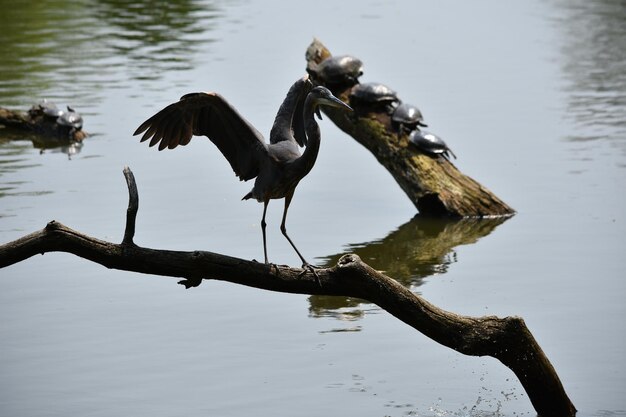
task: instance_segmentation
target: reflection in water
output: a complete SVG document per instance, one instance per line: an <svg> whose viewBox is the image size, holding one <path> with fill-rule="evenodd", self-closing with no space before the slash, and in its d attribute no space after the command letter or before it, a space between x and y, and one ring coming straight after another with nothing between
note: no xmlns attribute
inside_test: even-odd
<svg viewBox="0 0 626 417"><path fill-rule="evenodd" d="M207 41L206 36L200 36L211 29L213 19L219 16L214 6L199 3L193 0L159 2L147 0L131 2L115 1L85 2L45 1L33 0L7 3L1 0L0 27L0 41L2 45L0 52L0 105L7 107L19 107L44 97L52 99L67 98L77 107L84 108L100 101L99 90L110 88L123 88L130 82L149 78L158 79L162 73L191 68L198 43Z"/></svg>
<svg viewBox="0 0 626 417"><path fill-rule="evenodd" d="M488 235L498 226L508 219L509 217L449 219L424 217L418 215L381 240L349 245L345 252L324 258L320 263L327 267L334 266L340 257L349 253L355 253L365 262L408 287L418 287L425 277L446 272L449 264L456 262L456 254L453 249L460 245L471 244ZM345 320L358 319L369 310L376 311L374 307L362 308L363 300L336 296L310 296L309 300L310 304L310 314L315 317L330 316Z"/></svg>
<svg viewBox="0 0 626 417"><path fill-rule="evenodd" d="M211 4L201 4L193 0L184 0L165 2L149 0L130 2L119 0L108 0L95 3L95 17L104 20L110 25L105 42L114 52L109 55L119 54L130 60L130 77L137 80L158 80L160 72L167 71L185 70L193 67L193 58L200 42L210 42L211 40L202 35L215 24L214 20L219 17L216 7Z"/></svg>
<svg viewBox="0 0 626 417"><path fill-rule="evenodd" d="M128 2L113 0L93 2L70 2L54 0L29 0L14 2L0 0L0 63L0 106L8 108L24 108L44 98L69 104L85 112L86 118L103 112L98 106L112 89L127 88L142 81L160 79L163 75L193 67L197 52L206 50L200 43L210 42L206 34L215 24L215 19L220 16L212 3L189 0L162 2L143 0ZM5 172L32 167L21 154L29 154L32 148L23 145L24 141L30 141L43 152L62 152L70 157L80 151L82 143L49 140L34 134L3 129L0 135L0 179ZM0 198L15 187L6 181L0 181ZM143 89L161 88L158 83L149 82ZM21 144L11 144L12 140L20 140Z"/></svg>
<svg viewBox="0 0 626 417"><path fill-rule="evenodd" d="M26 152L29 148L24 146L14 147L9 147L8 143L12 141L30 141L35 149L39 149L41 154L46 153L63 153L67 155L70 160L73 155L79 154L84 143L66 139L49 137L32 132L26 132L9 128L5 128L0 131L0 164L6 164L5 155L11 155L15 149L20 149ZM0 170L0 178L2 175L2 170Z"/></svg>
<svg viewBox="0 0 626 417"><path fill-rule="evenodd" d="M560 13L557 23L563 32L563 63L562 68L568 80L566 90L569 96L568 116L572 116L580 134L569 138L573 141L586 141L600 139L608 139L626 153L626 3L621 0L600 0L596 1L574 0L558 0Z"/></svg>

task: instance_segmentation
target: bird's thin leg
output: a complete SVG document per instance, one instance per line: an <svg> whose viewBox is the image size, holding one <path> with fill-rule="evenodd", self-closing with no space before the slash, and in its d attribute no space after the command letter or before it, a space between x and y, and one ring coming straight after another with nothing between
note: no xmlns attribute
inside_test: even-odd
<svg viewBox="0 0 626 417"><path fill-rule="evenodd" d="M282 233L287 239L293 248L300 258L303 264L302 266L303 270L302 275L307 270L311 271L314 275L319 286L322 287L321 282L319 277L314 267L306 261L297 248L291 239L288 235L286 229L286 218L289 205L293 196L293 191L285 196L285 205L281 224L280 229Z"/></svg>
<svg viewBox="0 0 626 417"><path fill-rule="evenodd" d="M268 200L264 202L264 206L261 224L262 229L263 243L264 252L265 264L268 264L267 246L266 243L266 220L265 222L266 213L269 201L270 200Z"/></svg>
<svg viewBox="0 0 626 417"><path fill-rule="evenodd" d="M304 258L299 251L287 233L286 226L286 219L288 210L291 200L293 196L293 191L285 197L285 203L283 215L281 224L280 229L282 233L287 239L297 254L300 258L304 266L309 264Z"/></svg>

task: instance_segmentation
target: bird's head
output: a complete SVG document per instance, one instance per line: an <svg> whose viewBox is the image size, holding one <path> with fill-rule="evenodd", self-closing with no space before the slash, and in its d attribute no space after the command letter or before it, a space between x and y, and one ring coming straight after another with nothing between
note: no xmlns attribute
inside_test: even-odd
<svg viewBox="0 0 626 417"><path fill-rule="evenodd" d="M326 106L330 107L341 108L350 111L354 111L351 107L333 95L331 91L327 88L322 86L318 86L313 88L309 94L312 98L316 114L320 120L322 118L320 113L319 106Z"/></svg>

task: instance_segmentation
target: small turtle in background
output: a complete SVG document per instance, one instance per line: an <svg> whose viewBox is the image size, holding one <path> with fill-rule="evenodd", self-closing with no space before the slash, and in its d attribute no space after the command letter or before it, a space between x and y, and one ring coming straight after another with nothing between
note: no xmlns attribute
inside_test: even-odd
<svg viewBox="0 0 626 417"><path fill-rule="evenodd" d="M353 87L349 97L351 106L357 110L381 112L391 115L401 101L398 97L396 92L384 84L371 82L367 83L358 84Z"/></svg>
<svg viewBox="0 0 626 417"><path fill-rule="evenodd" d="M428 125L423 122L423 116L420 110L414 105L406 103L400 103L395 109L391 117L393 127L396 129L399 135L403 132L407 134L414 130L419 129L419 127L427 127Z"/></svg>
<svg viewBox="0 0 626 417"><path fill-rule="evenodd" d="M73 132L81 130L83 125L83 121L82 116L78 113L71 107L67 106L68 111L63 113L57 118L57 122L60 126L69 127L70 129L70 134L74 133Z"/></svg>
<svg viewBox="0 0 626 417"><path fill-rule="evenodd" d="M363 73L363 66L362 61L355 57L349 55L333 56L326 59L319 64L314 68L307 69L313 78L320 81L328 87L350 87L359 83L358 79Z"/></svg>
<svg viewBox="0 0 626 417"><path fill-rule="evenodd" d="M440 155L449 161L449 153L456 159L456 156L453 152L447 145L443 139L432 133L426 131L414 130L409 136L409 141L419 149L425 153L436 156Z"/></svg>
<svg viewBox="0 0 626 417"><path fill-rule="evenodd" d="M62 111L53 103L45 99L31 107L28 111L12 110L0 107L0 131L2 140L22 140L27 139L32 141L34 147L40 149L40 153L55 152L66 153L70 159L82 149L82 140L89 136L82 128L83 122L81 116L69 106L67 112Z"/></svg>
<svg viewBox="0 0 626 417"><path fill-rule="evenodd" d="M28 112L31 117L36 117L42 115L52 120L56 120L60 116L63 114L63 111L56 106L56 104L46 99L43 99L38 103L32 106Z"/></svg>
<svg viewBox="0 0 626 417"><path fill-rule="evenodd" d="M13 129L23 130L33 132L44 138L59 140L81 141L89 135L82 130L83 124L82 116L69 106L67 112L61 110L52 102L45 99L31 107L28 111L11 110L0 107L0 127L4 126Z"/></svg>

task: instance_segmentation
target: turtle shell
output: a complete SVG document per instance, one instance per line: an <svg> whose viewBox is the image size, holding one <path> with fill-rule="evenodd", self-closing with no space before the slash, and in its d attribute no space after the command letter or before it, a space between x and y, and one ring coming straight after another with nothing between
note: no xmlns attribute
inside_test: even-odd
<svg viewBox="0 0 626 417"><path fill-rule="evenodd" d="M363 114L370 111L377 112L382 112L391 115L396 107L400 102L395 91L383 84L377 83L365 83L358 84L352 88L349 98L351 106L359 113Z"/></svg>
<svg viewBox="0 0 626 417"><path fill-rule="evenodd" d="M340 84L353 85L358 83L358 79L363 73L362 69L363 65L362 61L355 57L348 55L344 55L340 56L333 56L321 62L315 70L315 75L328 84Z"/></svg>
<svg viewBox="0 0 626 417"><path fill-rule="evenodd" d="M452 152L443 139L436 135L430 132L417 130L414 130L409 136L409 141L423 152L433 155L441 155L447 159L449 159L449 153L456 159L456 155Z"/></svg>
<svg viewBox="0 0 626 417"><path fill-rule="evenodd" d="M82 129L83 121L82 116L78 113L74 111L75 110L68 105L67 110L69 110L58 117L57 122L59 125L73 128L76 130Z"/></svg>
<svg viewBox="0 0 626 417"><path fill-rule="evenodd" d="M38 114L42 114L49 118L55 119L63 114L63 111L56 106L53 102L46 100L48 99L44 99L35 105L31 107L30 112L32 115Z"/></svg>
<svg viewBox="0 0 626 417"><path fill-rule="evenodd" d="M384 84L371 82L356 85L351 91L350 96L351 101L354 101L362 103L370 103L370 104L386 102L399 102L396 92Z"/></svg>
<svg viewBox="0 0 626 417"><path fill-rule="evenodd" d="M420 126L426 127L427 125L423 123L423 116L420 110L415 106L411 104L406 103L402 103L397 106L394 111L392 115L392 121L398 124L414 128L419 125Z"/></svg>

